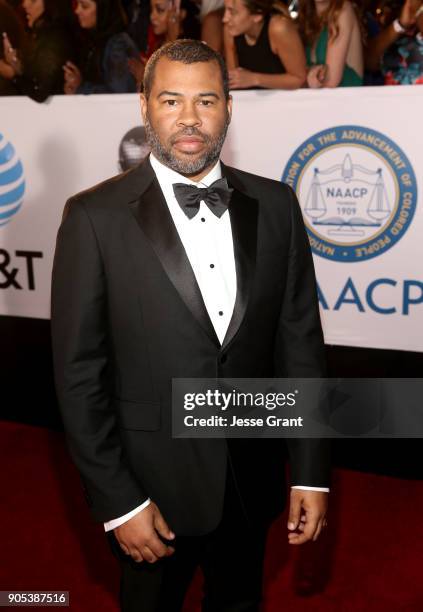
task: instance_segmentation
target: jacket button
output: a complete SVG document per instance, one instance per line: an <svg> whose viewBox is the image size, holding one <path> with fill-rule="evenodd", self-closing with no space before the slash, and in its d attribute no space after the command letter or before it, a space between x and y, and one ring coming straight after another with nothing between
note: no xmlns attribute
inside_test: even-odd
<svg viewBox="0 0 423 612"><path fill-rule="evenodd" d="M223 354L220 358L220 363L223 364L227 361L227 354Z"/></svg>

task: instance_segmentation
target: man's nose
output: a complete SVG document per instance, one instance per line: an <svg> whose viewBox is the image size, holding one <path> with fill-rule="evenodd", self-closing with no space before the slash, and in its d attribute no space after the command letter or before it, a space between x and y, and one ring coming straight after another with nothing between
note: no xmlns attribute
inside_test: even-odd
<svg viewBox="0 0 423 612"><path fill-rule="evenodd" d="M191 126L196 126L201 125L201 120L198 114L197 105L196 107L195 101L191 103L187 103L182 105L180 113L177 121L178 125Z"/></svg>

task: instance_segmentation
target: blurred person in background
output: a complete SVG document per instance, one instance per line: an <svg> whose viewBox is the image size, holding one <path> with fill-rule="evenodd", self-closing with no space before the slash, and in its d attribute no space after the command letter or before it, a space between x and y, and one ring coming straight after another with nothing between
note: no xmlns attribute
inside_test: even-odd
<svg viewBox="0 0 423 612"><path fill-rule="evenodd" d="M386 0L362 0L361 10L362 12L362 18L365 31L365 37L363 53L364 53L364 68L363 85L368 86L379 86L384 85L384 79L379 66L376 70L368 68L367 56L369 41L374 37L378 35L383 27L381 18L382 14L382 7Z"/></svg>
<svg viewBox="0 0 423 612"><path fill-rule="evenodd" d="M141 53L145 53L147 51L148 43L148 33L150 22L150 4L149 0L131 0L131 2L127 2L124 8L128 18L127 32L133 39Z"/></svg>
<svg viewBox="0 0 423 612"><path fill-rule="evenodd" d="M23 49L25 37L24 28L14 9L9 4L6 0L0 0L0 31L2 34L2 41L0 45L0 96L13 95L18 95L19 91L14 84L13 81L15 74L14 67L5 60L5 54L7 54L7 49L8 43L14 49Z"/></svg>
<svg viewBox="0 0 423 612"><path fill-rule="evenodd" d="M140 58L130 60L130 69L137 83L137 90L140 90L143 78L146 63L150 56L160 47L166 43L173 42L180 38L193 39L199 39L200 35L199 9L196 3L191 0L151 0L150 9L150 25L148 35L148 44L146 52L141 54Z"/></svg>
<svg viewBox="0 0 423 612"><path fill-rule="evenodd" d="M73 58L73 38L70 32L73 17L69 0L23 0L22 5L25 12L29 33L27 44L19 49L7 35L3 35L3 48L4 60L9 66L11 70L11 81L18 94L26 95L39 102L45 101L49 96L63 93L64 79L62 66L68 58Z"/></svg>
<svg viewBox="0 0 423 612"><path fill-rule="evenodd" d="M168 42L172 42L180 38L198 39L200 35L199 14L199 9L196 3L191 0L151 0L150 22L154 34L158 39L158 47Z"/></svg>
<svg viewBox="0 0 423 612"><path fill-rule="evenodd" d="M293 90L303 86L306 79L306 62L304 49L298 31L287 10L282 4L276 4L271 0L225 0L224 29L224 37L225 55L228 68L231 89L268 88Z"/></svg>
<svg viewBox="0 0 423 612"><path fill-rule="evenodd" d="M152 149L151 148L147 140L146 131L144 126L137 126L127 132L120 143L119 150L119 165L118 163L119 172L124 172L139 165L149 154Z"/></svg>
<svg viewBox="0 0 423 612"><path fill-rule="evenodd" d="M423 84L423 0L405 0L405 2L396 2L386 3L379 9L380 21L381 26L379 32L372 36L368 43L366 53L366 68L373 75L381 72L384 85Z"/></svg>
<svg viewBox="0 0 423 612"><path fill-rule="evenodd" d="M126 18L119 0L76 0L75 13L79 23L80 52L77 62L67 61L63 68L65 80L64 91L67 95L78 94L107 93L127 93L136 92L136 82L129 68L128 59L139 56L139 51L135 43L126 31Z"/></svg>
<svg viewBox="0 0 423 612"><path fill-rule="evenodd" d="M22 6L22 0L2 0L2 2L4 2L14 9L15 11L21 19L24 24L25 20L25 13Z"/></svg>
<svg viewBox="0 0 423 612"><path fill-rule="evenodd" d="M301 0L299 7L299 27L306 49L308 69L307 82L310 88L359 86L363 84L363 75L364 71L362 33L359 18L353 5L347 0Z"/></svg>
<svg viewBox="0 0 423 612"><path fill-rule="evenodd" d="M222 21L224 14L224 0L202 0L200 12L201 30L201 40L207 43L210 47L219 52L222 53L224 48L223 37L223 25Z"/></svg>

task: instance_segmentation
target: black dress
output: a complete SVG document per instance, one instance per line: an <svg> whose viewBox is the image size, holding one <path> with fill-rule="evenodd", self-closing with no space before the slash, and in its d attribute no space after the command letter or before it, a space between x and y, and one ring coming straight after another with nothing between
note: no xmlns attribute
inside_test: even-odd
<svg viewBox="0 0 423 612"><path fill-rule="evenodd" d="M285 68L279 57L272 51L269 38L269 24L271 17L269 16L265 18L261 32L255 44L251 45L247 44L244 34L235 37L234 40L237 53L239 67L249 70L253 72L269 74L282 74L286 72Z"/></svg>
<svg viewBox="0 0 423 612"><path fill-rule="evenodd" d="M63 25L48 24L41 17L34 25L29 47L23 58L23 74L14 78L13 83L16 88L18 95L26 95L38 102L44 102L50 95L64 94L64 80L63 65L69 60L74 61L73 39Z"/></svg>

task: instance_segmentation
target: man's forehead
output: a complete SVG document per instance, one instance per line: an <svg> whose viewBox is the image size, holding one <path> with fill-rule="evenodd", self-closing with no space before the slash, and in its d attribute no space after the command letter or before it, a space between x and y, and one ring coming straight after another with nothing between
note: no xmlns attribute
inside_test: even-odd
<svg viewBox="0 0 423 612"><path fill-rule="evenodd" d="M195 62L187 64L183 62L172 60L164 57L159 59L155 68L154 82L152 86L170 82L181 82L186 89L195 84L194 80L197 81L206 80L210 82L211 79L217 82L221 81L220 67L216 61Z"/></svg>

